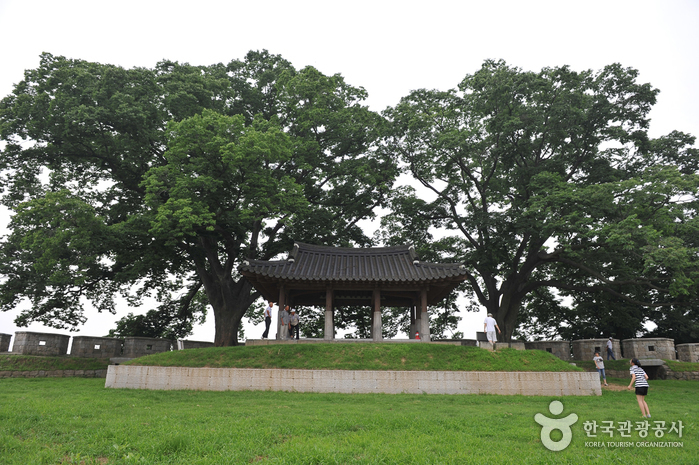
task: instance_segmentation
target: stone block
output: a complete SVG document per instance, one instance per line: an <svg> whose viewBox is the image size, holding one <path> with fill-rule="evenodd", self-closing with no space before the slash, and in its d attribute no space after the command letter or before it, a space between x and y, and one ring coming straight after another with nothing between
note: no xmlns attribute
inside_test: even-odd
<svg viewBox="0 0 699 465"><path fill-rule="evenodd" d="M352 386L352 393L374 393L378 392L376 380L373 378L371 379L354 379Z"/></svg>
<svg viewBox="0 0 699 465"><path fill-rule="evenodd" d="M570 341L536 341L532 342L525 342L525 350L542 350L548 352L557 357L563 360L571 360L571 345Z"/></svg>
<svg viewBox="0 0 699 465"><path fill-rule="evenodd" d="M686 343L676 345L678 360L685 362L695 363L699 363L699 343Z"/></svg>
<svg viewBox="0 0 699 465"><path fill-rule="evenodd" d="M458 394L464 394L463 389L463 383L459 380L440 380L439 391L433 393L436 394L451 394L449 395Z"/></svg>
<svg viewBox="0 0 699 465"><path fill-rule="evenodd" d="M246 377L248 381L248 385L247 389L252 390L270 390L272 382L272 374L271 370L265 369L253 369L245 373L244 377ZM285 384L290 386L291 381L288 377L283 377L287 381ZM281 389L285 391L289 389Z"/></svg>
<svg viewBox="0 0 699 465"><path fill-rule="evenodd" d="M9 351L10 343L12 336L11 334L0 333L0 352L7 352Z"/></svg>
<svg viewBox="0 0 699 465"><path fill-rule="evenodd" d="M443 394L445 389L446 383L444 380L440 380L435 377L418 377L417 380L417 389L422 392L430 394ZM456 386L459 386L460 383L456 382Z"/></svg>
<svg viewBox="0 0 699 465"><path fill-rule="evenodd" d="M285 376L289 377L293 377L295 379L313 379L319 376L323 376L318 374L319 372L315 370L307 370L295 369L293 370L287 370ZM328 370L324 370L323 373L327 374L334 372Z"/></svg>
<svg viewBox="0 0 699 465"><path fill-rule="evenodd" d="M171 351L172 346L172 341L166 339L141 337L125 337L123 343L122 356L125 357L135 358L156 353Z"/></svg>
<svg viewBox="0 0 699 465"><path fill-rule="evenodd" d="M511 395L523 394L522 389L522 385L519 381L518 372L509 372L507 373L501 373L504 375L501 384L500 383L502 392L500 394Z"/></svg>
<svg viewBox="0 0 699 465"><path fill-rule="evenodd" d="M355 381L352 379L343 379L339 377L335 380L335 392L342 393L352 393L354 388Z"/></svg>
<svg viewBox="0 0 699 465"><path fill-rule="evenodd" d="M525 343L523 342L510 342L509 345L510 348L517 350L525 350Z"/></svg>
<svg viewBox="0 0 699 465"><path fill-rule="evenodd" d="M529 392L538 392L544 389L546 385L544 378L542 373L538 372L519 372L518 375L519 382L520 382L524 391Z"/></svg>
<svg viewBox="0 0 699 465"><path fill-rule="evenodd" d="M282 379L280 382L280 386L281 386L279 390L283 391L294 392L313 392L316 385L315 379L310 378L296 378L292 379Z"/></svg>
<svg viewBox="0 0 699 465"><path fill-rule="evenodd" d="M574 360L592 360L596 351L599 351L601 357L606 358L607 351L606 346L608 339L599 338L597 339L584 339L572 341L573 357ZM613 350L614 354L617 359L621 358L622 353L619 339L613 339L612 342ZM624 357L629 358L625 351L624 353Z"/></svg>
<svg viewBox="0 0 699 465"><path fill-rule="evenodd" d="M374 371L370 371L358 370L360 371L355 371L353 372L353 376L355 380L372 380L372 381L376 379L375 373Z"/></svg>
<svg viewBox="0 0 699 465"><path fill-rule="evenodd" d="M100 358L112 358L121 356L123 340L118 338L93 337L83 336L74 336L72 342L70 354L75 357Z"/></svg>
<svg viewBox="0 0 699 465"><path fill-rule="evenodd" d="M493 345L496 346L493 348L497 351L505 348L509 348L510 344L511 343L503 342L497 342Z"/></svg>
<svg viewBox="0 0 699 465"><path fill-rule="evenodd" d="M371 371L367 373L371 373L373 375L375 379L380 380L395 380L395 373L397 372L389 371Z"/></svg>
<svg viewBox="0 0 699 465"><path fill-rule="evenodd" d="M49 356L58 356L67 354L68 347L70 340L70 336L66 335L47 333L27 332L23 331L21 332L16 332L12 352L15 354Z"/></svg>
<svg viewBox="0 0 699 465"><path fill-rule="evenodd" d="M335 378L338 380L343 380L341 381L350 380L354 380L355 378L355 372L351 370L338 370L336 371L335 372Z"/></svg>
<svg viewBox="0 0 699 465"><path fill-rule="evenodd" d="M335 376L331 370L313 370L313 375L312 379L313 383L313 392L334 392L335 384Z"/></svg>
<svg viewBox="0 0 699 465"><path fill-rule="evenodd" d="M495 349L495 345L489 342L479 342L478 345L481 348L485 350L492 351L496 350Z"/></svg>
<svg viewBox="0 0 699 465"><path fill-rule="evenodd" d="M626 339L622 341L622 346L624 353L624 358L653 359L676 360L674 340L667 338L636 338L634 339Z"/></svg>

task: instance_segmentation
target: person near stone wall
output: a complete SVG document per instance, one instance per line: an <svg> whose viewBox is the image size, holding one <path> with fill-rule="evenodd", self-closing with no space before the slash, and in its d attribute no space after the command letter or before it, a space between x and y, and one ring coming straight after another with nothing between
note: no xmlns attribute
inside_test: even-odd
<svg viewBox="0 0 699 465"><path fill-rule="evenodd" d="M265 331L263 332L262 339L267 339L268 337L270 327L271 323L272 317L273 302L270 301L268 306L264 311Z"/></svg>
<svg viewBox="0 0 699 465"><path fill-rule="evenodd" d="M612 337L609 337L607 341L606 348L607 346L607 360L611 359L610 358L610 357L614 360L616 360L613 350L613 341Z"/></svg>
<svg viewBox="0 0 699 465"><path fill-rule="evenodd" d="M299 340L299 315L297 314L295 309L291 309L290 319L290 327L289 325L290 333L290 339L294 339Z"/></svg>
<svg viewBox="0 0 699 465"><path fill-rule="evenodd" d="M486 333L488 341L491 343L497 342L496 328L498 333L501 333L496 321L493 317L491 312L489 313L484 321L484 332Z"/></svg>
<svg viewBox="0 0 699 465"><path fill-rule="evenodd" d="M608 386L608 384L606 379L605 366L604 368L603 358L601 357L599 352L595 352L595 356L593 357L593 361L594 361L599 374L604 383L604 386Z"/></svg>
<svg viewBox="0 0 699 465"><path fill-rule="evenodd" d="M280 333L280 340L284 340L288 339L289 329L289 322L290 316L288 311L290 306L286 305L284 309L280 313L280 320L281 324Z"/></svg>
<svg viewBox="0 0 699 465"><path fill-rule="evenodd" d="M640 361L636 358L632 358L630 361L631 368L630 366L631 381L628 387L630 390L635 383L635 391L638 403L644 418L650 418L651 416L648 406L645 400L645 396L648 394L649 385L647 381L648 377L646 373L641 367Z"/></svg>

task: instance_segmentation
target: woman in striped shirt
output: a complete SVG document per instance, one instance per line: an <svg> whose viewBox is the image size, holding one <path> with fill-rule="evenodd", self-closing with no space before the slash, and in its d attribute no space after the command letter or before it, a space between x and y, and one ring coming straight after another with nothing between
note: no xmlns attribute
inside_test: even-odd
<svg viewBox="0 0 699 465"><path fill-rule="evenodd" d="M644 418L650 418L651 417L648 406L645 400L645 396L647 395L649 386L648 381L647 383L648 376L645 371L641 367L641 365L638 359L633 358L629 361L631 365L630 372L632 378L628 388L630 390L635 383L635 391L638 403Z"/></svg>

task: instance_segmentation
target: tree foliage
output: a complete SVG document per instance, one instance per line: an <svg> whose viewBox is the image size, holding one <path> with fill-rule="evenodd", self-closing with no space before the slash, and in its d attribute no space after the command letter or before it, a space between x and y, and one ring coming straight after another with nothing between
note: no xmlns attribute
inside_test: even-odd
<svg viewBox="0 0 699 465"><path fill-rule="evenodd" d="M657 139L649 139L647 114L656 100L657 89L637 82L637 71L614 64L598 72L575 72L567 67L546 68L538 72L526 72L499 61L487 61L477 73L465 77L456 90L416 90L384 113L392 127L386 150L399 154L404 167L421 191L405 188L396 192L392 214L385 220L385 238L400 242L407 238L440 252L448 259L463 261L469 270L468 283L478 303L494 314L506 341L514 335L523 308L526 318L550 326L565 322L557 317L564 313L558 297L573 296L578 303L573 316L586 325L598 326L601 322L588 310L602 303L610 314L623 307L630 316L627 330L648 319L650 308L669 308L695 294L699 280L697 232L697 154L692 136L676 132ZM618 334L621 326L608 323Z"/></svg>
<svg viewBox="0 0 699 465"><path fill-rule="evenodd" d="M374 209L381 205L396 173L392 159L375 150L383 119L362 105L367 92L347 84L340 75L327 76L310 67L298 71L285 59L263 52L250 52L244 60L235 60L227 65L196 66L163 60L152 69L130 69L43 54L39 68L25 72L25 78L0 104L0 136L6 143L1 160L3 203L16 211L1 250L8 259L0 265L0 309L9 311L24 297L32 300L32 310L20 314L18 325L38 321L50 326L71 327L84 322L84 298L88 298L101 311L114 311L114 297L121 294L135 304L148 294L160 300L163 315L173 314L173 301L180 305L174 313L179 322L201 319L203 308L178 294L201 286L214 312L217 345L235 345L241 318L258 294L235 270L244 258L270 259L291 248L293 240L330 245L371 244L357 223L374 215Z"/></svg>

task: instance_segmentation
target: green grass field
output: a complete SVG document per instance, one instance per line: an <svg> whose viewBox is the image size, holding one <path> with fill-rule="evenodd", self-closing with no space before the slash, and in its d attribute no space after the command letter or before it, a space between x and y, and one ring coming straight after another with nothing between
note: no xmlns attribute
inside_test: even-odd
<svg viewBox="0 0 699 465"><path fill-rule="evenodd" d="M622 438L617 430L611 437L598 431L598 438L586 438L583 423L613 421L616 428L620 422L641 420L633 392L605 390L602 397L563 397L563 417L575 412L579 420L572 426L573 441L563 452L549 452L540 441L541 428L533 419L538 412L552 417L547 408L554 398L540 397L476 395L353 395L275 392L210 392L123 390L105 389L103 379L60 378L56 379L0 379L0 464L35 464L411 464L529 464L574 463L696 464L699 457L699 437L697 430L699 382L654 381L648 399L654 421L683 422L683 434L666 432L663 438L643 439L632 429L630 438ZM619 446L622 441L634 444L649 440L683 444L682 448ZM618 447L592 447L589 442L614 442Z"/></svg>
<svg viewBox="0 0 699 465"><path fill-rule="evenodd" d="M699 383L691 381L652 381L648 401L652 415L648 437L643 438L636 422L642 421L634 393L625 389L628 379L611 379L612 386L596 397L538 397L485 395L331 394L253 391L233 392L164 391L106 389L104 379L58 378L24 379L0 379L0 464L335 464L599 464L622 463L647 464L695 464L699 462L699 435L697 431ZM558 420L574 413L579 418L572 426L572 443L561 452L551 452L541 442L542 427L533 419L537 413ZM206 348L188 352L196 367L230 363L230 356ZM510 365L515 356L503 350L496 364L491 366ZM563 402L564 411L556 416L548 410L553 399ZM375 364L410 364L383 354ZM202 350L218 355L202 365L198 355ZM596 437L588 437L585 426L597 423ZM367 361L378 355L369 348L361 348ZM665 421L663 436L656 438L652 428L660 426ZM631 421L627 438L617 429ZM611 435L602 431L605 422L614 426ZM682 422L682 436L669 428ZM412 364L429 363L415 355ZM555 442L561 438L559 430L550 435Z"/></svg>
<svg viewBox="0 0 699 465"><path fill-rule="evenodd" d="M301 344L193 349L160 353L136 359L126 363L140 365L227 368L279 368L302 369L371 370L390 370L413 371L419 370L448 371L582 371L582 370L542 350L522 351L507 349L491 352L475 347L434 344L319 343L315 344Z"/></svg>

